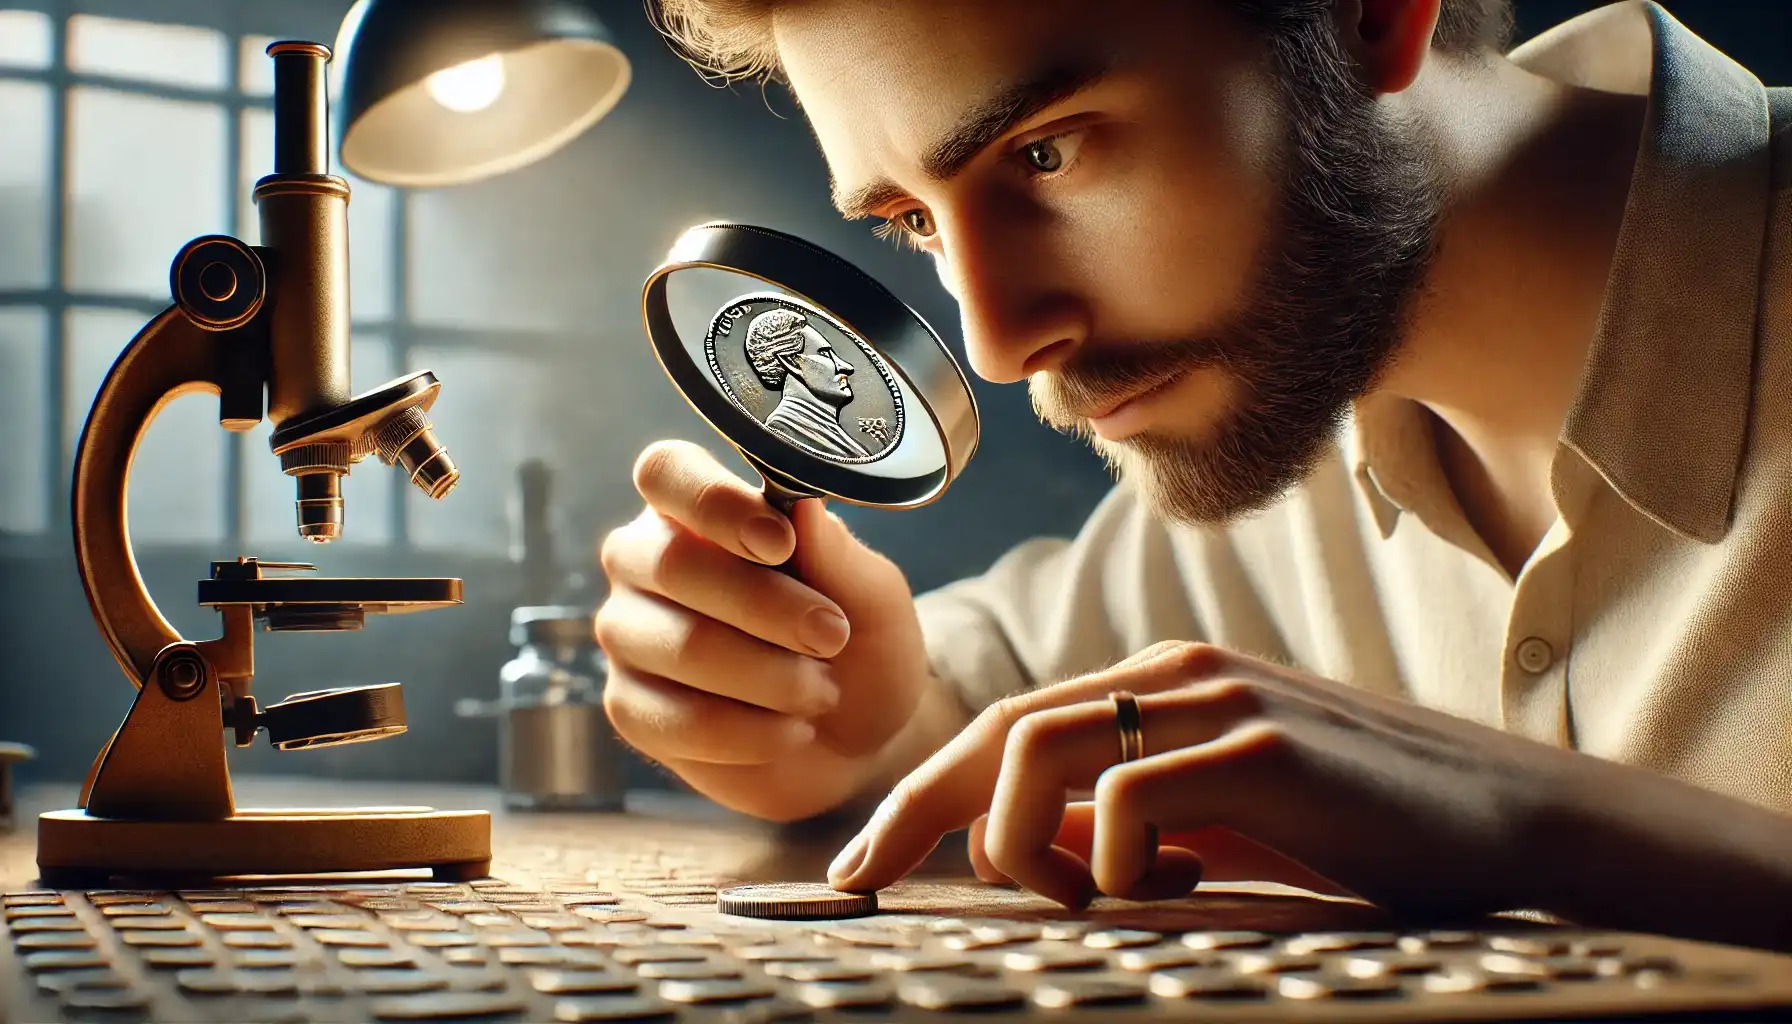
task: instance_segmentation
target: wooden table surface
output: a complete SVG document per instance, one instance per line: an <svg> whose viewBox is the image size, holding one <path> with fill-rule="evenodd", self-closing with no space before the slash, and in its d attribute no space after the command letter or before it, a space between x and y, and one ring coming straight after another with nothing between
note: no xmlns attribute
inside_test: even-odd
<svg viewBox="0 0 1792 1024"><path fill-rule="evenodd" d="M446 809L485 809L493 814L493 875L502 878L566 877L622 862L674 867L683 875L754 881L820 881L847 834L796 833L737 815L688 794L634 792L624 813L541 813L505 811L497 789L296 778L238 778L234 786L239 807L423 805ZM916 875L880 893L880 908L901 912L1036 918L1076 917L1124 926L1163 930L1225 928L1287 931L1368 928L1386 923L1380 911L1359 902L1323 897L1285 886L1242 883L1208 884L1191 898L1146 904L1104 899L1075 916L1050 901L1016 889L985 885L972 878L960 844L949 839ZM40 812L74 806L76 786L38 786L20 790L14 829L0 837L0 889L17 890L35 885L35 817Z"/></svg>
<svg viewBox="0 0 1792 1024"><path fill-rule="evenodd" d="M543 814L505 811L497 790L325 780L236 779L237 804L243 808L424 805L445 809L484 809L493 813L493 876L526 885L557 879L659 878L692 885L690 905L665 903L656 913L686 916L700 926L714 917L713 888L745 881L819 881L847 835L781 829L725 812L697 798L670 794L639 793L625 813ZM1353 1004L1285 999L1236 1008L1237 1019L1272 1024L1296 1022L1371 1024L1441 1020L1567 1019L1602 1010L1640 1021L1659 1009L1698 1009L1702 1020L1791 1020L1792 998L1792 960L1634 936L1623 947L1638 953L1672 953L1687 965L1671 987L1650 991L1625 982L1565 988L1520 1013L1522 1002L1491 994L1450 997L1413 996L1394 1004ZM1098 928L1130 928L1167 933L1191 931L1342 932L1398 927L1373 906L1275 885L1205 884L1189 898L1145 904L1103 899L1077 914L1021 890L982 884L970 876L961 843L947 842L917 874L878 894L879 916L896 922L910 915L1088 921ZM15 829L0 836L0 891L35 888L34 826L37 813L71 806L76 796L73 786L21 790ZM1087 1019L1146 1022L1214 1019L1203 1010L1161 1000ZM887 1020L948 1019L899 1006ZM1062 1013L1048 1011L1025 1018L1063 1020ZM1740 1018L1722 1012L1735 1007L1753 1007ZM0 994L0 1021L7 1018L6 998ZM1524 925L1506 920L1502 931Z"/></svg>

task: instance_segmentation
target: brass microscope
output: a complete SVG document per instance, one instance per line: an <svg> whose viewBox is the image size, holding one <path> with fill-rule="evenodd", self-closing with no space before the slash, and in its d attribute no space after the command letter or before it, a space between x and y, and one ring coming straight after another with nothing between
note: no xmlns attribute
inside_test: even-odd
<svg viewBox="0 0 1792 1024"><path fill-rule="evenodd" d="M252 694L254 630L329 631L359 629L368 613L411 612L461 603L461 579L327 578L303 575L313 566L242 558L212 563L210 578L198 583L198 602L221 613L222 637L194 642L180 636L152 602L135 562L126 525L126 487L134 452L149 422L176 396L197 391L218 395L220 425L240 433L269 417L272 454L296 483L298 534L320 544L339 537L345 521L340 479L368 455L400 468L432 499L446 496L460 476L427 419L441 383L423 370L356 397L350 394L347 181L328 173L325 71L331 51L316 43L288 41L267 47L276 74L274 171L254 188L263 244L255 247L221 234L193 239L176 254L171 271L173 302L126 346L97 393L75 456L72 505L73 533L81 578L100 630L139 694L84 780L79 808L45 813L38 822L38 863L43 884L65 888L96 887L117 876L207 878L283 876L428 868L440 879L480 878L490 867L490 814L411 807L258 810L237 808L226 760L226 734L244 748L263 730L280 750L383 739L406 731L403 701L396 683L306 692L263 707Z"/></svg>

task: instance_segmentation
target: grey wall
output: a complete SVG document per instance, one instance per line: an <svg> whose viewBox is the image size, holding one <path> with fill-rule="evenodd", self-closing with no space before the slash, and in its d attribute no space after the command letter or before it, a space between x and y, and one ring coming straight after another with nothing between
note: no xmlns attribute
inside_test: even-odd
<svg viewBox="0 0 1792 1024"><path fill-rule="evenodd" d="M415 195L411 237L411 300L419 318L434 323L494 325L493 340L527 349L548 371L544 383L503 406L457 404L456 377L444 367L443 424L448 444L479 430L527 423L535 443L519 445L515 454L545 456L556 467L566 560L588 567L597 538L638 511L628 469L641 447L657 437L683 437L723 449L664 379L648 350L639 315L639 284L682 228L713 218L758 222L803 235L859 263L922 313L959 352L955 310L924 259L871 238L864 225L843 225L827 205L825 171L806 128L787 99L746 85L720 92L701 81L653 35L636 0L615 0L613 24L634 64L634 84L618 109L573 145L540 165L480 185ZM257 692L266 697L348 682L404 681L413 731L399 739L332 750L276 754L263 747L231 755L237 769L368 777L473 780L494 778L495 744L490 728L452 717L455 698L488 695L507 656L505 615L516 600L516 572L499 557L300 549L255 550L267 558L314 555L335 574L461 575L468 581L466 607L374 622L361 634L259 637ZM1029 535L1072 532L1108 485L1102 467L1086 450L1036 424L1022 387L975 384L984 422L982 448L963 478L936 505L907 513L846 510L857 532L901 563L919 590L980 570L1004 549ZM25 776L78 778L128 707L131 695L94 629L63 538L0 542L0 650L8 658L0 691L0 737L35 743L43 757ZM1682 0L1676 14L1772 82L1792 81L1792 42L1782 0ZM193 586L210 560L235 551L159 547L138 552L151 587L167 614L190 638L214 635L215 617L193 606ZM329 40L346 2L249 0L255 11L283 22L282 33ZM1590 4L1546 0L1520 0L1521 36L1527 36ZM509 489L500 465L463 488Z"/></svg>

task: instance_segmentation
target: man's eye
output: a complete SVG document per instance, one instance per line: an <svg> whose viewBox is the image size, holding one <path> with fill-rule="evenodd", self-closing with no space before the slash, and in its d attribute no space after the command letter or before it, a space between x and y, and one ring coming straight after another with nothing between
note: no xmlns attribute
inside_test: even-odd
<svg viewBox="0 0 1792 1024"><path fill-rule="evenodd" d="M874 234L881 238L892 239L918 249L920 240L931 237L936 229L926 211L918 209L912 209L903 212L892 219L884 222L874 229Z"/></svg>
<svg viewBox="0 0 1792 1024"><path fill-rule="evenodd" d="M898 219L906 230L914 236L922 238L933 236L935 230L930 218L925 211L917 209L906 211L900 215Z"/></svg>
<svg viewBox="0 0 1792 1024"><path fill-rule="evenodd" d="M1022 147L1019 155L1029 171L1038 174L1054 174L1060 172L1072 164L1080 147L1081 132L1068 132L1063 134L1037 140Z"/></svg>

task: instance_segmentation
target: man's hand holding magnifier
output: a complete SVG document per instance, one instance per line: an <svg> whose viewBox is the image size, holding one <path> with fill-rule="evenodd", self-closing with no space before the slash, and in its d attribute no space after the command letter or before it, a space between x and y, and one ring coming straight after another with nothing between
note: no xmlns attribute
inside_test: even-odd
<svg viewBox="0 0 1792 1024"><path fill-rule="evenodd" d="M1785 825L1769 813L1655 774L1535 742L1202 644L1160 644L1108 670L1000 701L894 788L864 831L843 849L830 871L830 883L843 890L871 891L912 871L947 831L970 827L972 864L985 881L1010 880L1076 909L1100 893L1139 901L1184 896L1205 876L1290 882L1318 891L1351 892L1405 917L1444 918L1531 907L1610 927L1680 919L1686 935L1723 934L1736 941L1753 886L1772 877L1773 865L1736 852L1772 849L1763 841ZM1731 865L1721 878L1685 878L1678 866L1714 859ZM1092 789L1093 803L1067 803L1071 791ZM1138 728L1128 728L1135 701Z"/></svg>

